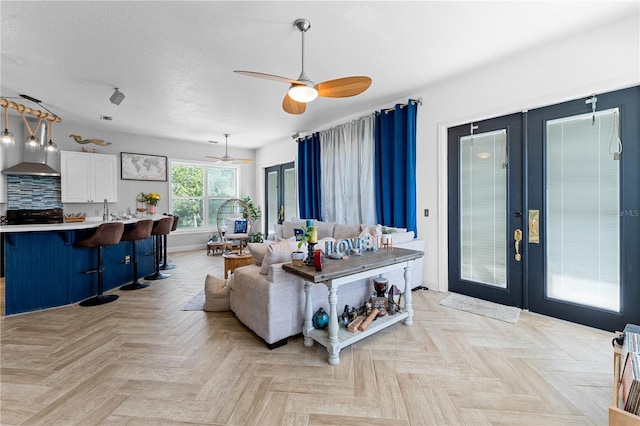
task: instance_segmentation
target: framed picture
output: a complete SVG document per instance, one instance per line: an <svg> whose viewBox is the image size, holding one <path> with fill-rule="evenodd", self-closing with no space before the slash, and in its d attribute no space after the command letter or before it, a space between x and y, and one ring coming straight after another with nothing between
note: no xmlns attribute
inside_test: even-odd
<svg viewBox="0 0 640 426"><path fill-rule="evenodd" d="M167 156L161 156L141 154L121 152L121 180L163 181L167 181Z"/></svg>

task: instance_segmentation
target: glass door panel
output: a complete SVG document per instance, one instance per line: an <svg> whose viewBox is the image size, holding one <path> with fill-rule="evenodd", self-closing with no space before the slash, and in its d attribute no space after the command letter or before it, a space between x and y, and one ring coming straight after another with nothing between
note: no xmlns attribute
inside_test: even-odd
<svg viewBox="0 0 640 426"><path fill-rule="evenodd" d="M269 167L265 169L265 189L266 215L265 219L267 234L274 232L275 225L282 222L285 217L292 217L296 216L297 210L296 193L297 194L296 174L293 162Z"/></svg>
<svg viewBox="0 0 640 426"><path fill-rule="evenodd" d="M462 137L460 143L460 265L461 279L503 288L507 288L506 257L506 216L507 212L506 151L506 131L501 130L492 132Z"/></svg>
<svg viewBox="0 0 640 426"><path fill-rule="evenodd" d="M280 205L278 201L279 196L278 193L278 184L279 170L267 170L265 179L266 191L266 222L267 234L274 232L274 226L279 216L279 207Z"/></svg>
<svg viewBox="0 0 640 426"><path fill-rule="evenodd" d="M620 162L613 150L618 150L618 109L614 108L594 114L584 114L547 121L546 126L546 248L546 296L550 298L620 312L620 218L617 213L620 209Z"/></svg>

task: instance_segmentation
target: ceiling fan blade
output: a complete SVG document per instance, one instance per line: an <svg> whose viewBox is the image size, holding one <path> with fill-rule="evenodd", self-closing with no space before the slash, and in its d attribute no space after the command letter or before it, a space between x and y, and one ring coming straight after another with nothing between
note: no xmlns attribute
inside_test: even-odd
<svg viewBox="0 0 640 426"><path fill-rule="evenodd" d="M237 158L233 158L232 162L238 164L253 164L254 160L250 159Z"/></svg>
<svg viewBox="0 0 640 426"><path fill-rule="evenodd" d="M370 86L372 81L370 77L364 76L355 76L351 77L347 77L323 82L316 84L315 88L318 90L318 96L323 97L338 98L355 96L367 90Z"/></svg>
<svg viewBox="0 0 640 426"><path fill-rule="evenodd" d="M247 76L254 77L276 81L291 84L302 84L294 79L263 73L250 71L234 70L235 73L242 74Z"/></svg>
<svg viewBox="0 0 640 426"><path fill-rule="evenodd" d="M296 115L304 113L306 109L306 103L298 102L292 99L287 93L284 98L282 103L282 107L285 112Z"/></svg>

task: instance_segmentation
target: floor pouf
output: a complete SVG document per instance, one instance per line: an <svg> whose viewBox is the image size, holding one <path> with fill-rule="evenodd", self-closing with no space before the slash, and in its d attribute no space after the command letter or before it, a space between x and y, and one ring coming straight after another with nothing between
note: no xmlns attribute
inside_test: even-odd
<svg viewBox="0 0 640 426"><path fill-rule="evenodd" d="M226 280L207 274L205 281L205 301L203 307L204 311L216 312L229 311L230 309L230 304L229 300L230 296L230 289L226 284Z"/></svg>

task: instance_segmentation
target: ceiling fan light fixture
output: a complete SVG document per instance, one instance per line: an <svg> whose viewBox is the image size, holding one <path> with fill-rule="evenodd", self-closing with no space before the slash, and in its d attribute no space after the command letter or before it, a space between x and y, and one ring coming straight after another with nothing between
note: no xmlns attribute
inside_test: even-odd
<svg viewBox="0 0 640 426"><path fill-rule="evenodd" d="M298 102L307 103L312 101L316 99L318 95L318 91L312 86L294 84L289 88L288 94L292 99Z"/></svg>

